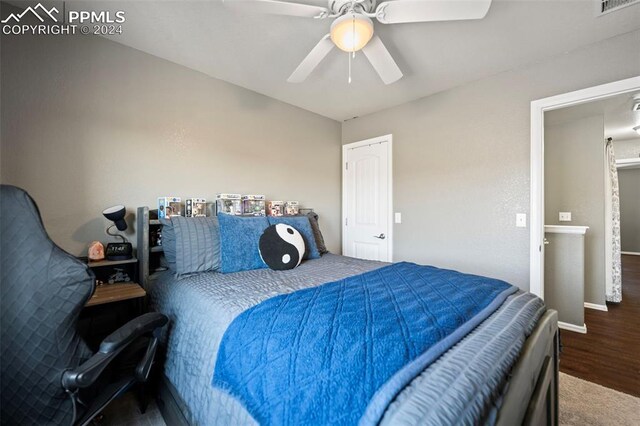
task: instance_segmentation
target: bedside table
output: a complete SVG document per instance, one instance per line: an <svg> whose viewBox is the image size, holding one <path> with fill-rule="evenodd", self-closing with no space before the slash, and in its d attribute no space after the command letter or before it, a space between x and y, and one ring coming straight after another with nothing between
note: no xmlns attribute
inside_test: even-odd
<svg viewBox="0 0 640 426"><path fill-rule="evenodd" d="M78 331L93 350L107 336L130 320L144 313L146 309L146 291L136 282L138 278L137 259L133 258L125 260L115 261L106 260L86 262L90 269L95 273L96 279L101 281L105 284L96 285L93 295L86 303L80 315ZM108 284L109 279L127 279L130 281Z"/></svg>

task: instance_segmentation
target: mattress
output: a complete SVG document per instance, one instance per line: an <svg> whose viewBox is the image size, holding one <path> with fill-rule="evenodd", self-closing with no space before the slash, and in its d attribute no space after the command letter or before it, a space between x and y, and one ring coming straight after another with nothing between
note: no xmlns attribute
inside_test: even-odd
<svg viewBox="0 0 640 426"><path fill-rule="evenodd" d="M255 270L229 274L205 273L179 278L169 271L157 275L149 289L152 309L169 315L170 323L163 337L167 350L164 372L188 408L185 415L192 424L209 425L248 425L257 423L237 400L211 385L219 345L226 329L241 312L271 297L322 284L383 267L385 263L356 259L328 254L319 259L309 260L291 271ZM382 421L386 424L449 424L492 423L508 378L509 370L516 360L526 338L545 309L542 300L528 293L518 292L507 299L499 309L462 340L433 363L409 384L388 407Z"/></svg>

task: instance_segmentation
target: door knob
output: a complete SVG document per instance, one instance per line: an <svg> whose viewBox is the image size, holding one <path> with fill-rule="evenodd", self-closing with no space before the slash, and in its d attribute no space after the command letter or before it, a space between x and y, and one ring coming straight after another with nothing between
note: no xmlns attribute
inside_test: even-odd
<svg viewBox="0 0 640 426"><path fill-rule="evenodd" d="M382 239L382 240L386 238L385 234L383 233L379 234L381 235L375 236L374 234L374 238Z"/></svg>

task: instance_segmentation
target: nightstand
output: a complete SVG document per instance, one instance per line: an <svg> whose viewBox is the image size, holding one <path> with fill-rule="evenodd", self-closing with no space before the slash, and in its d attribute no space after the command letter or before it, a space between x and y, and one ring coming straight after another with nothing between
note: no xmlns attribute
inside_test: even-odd
<svg viewBox="0 0 640 426"><path fill-rule="evenodd" d="M106 260L87 262L90 269L94 272L96 279L105 284L96 285L94 293L87 302L80 315L79 326L79 331L89 345L93 349L108 335L132 319L144 313L146 308L145 300L146 292L138 283L137 258L117 261ZM109 279L114 280L129 279L125 282L116 282L109 284Z"/></svg>

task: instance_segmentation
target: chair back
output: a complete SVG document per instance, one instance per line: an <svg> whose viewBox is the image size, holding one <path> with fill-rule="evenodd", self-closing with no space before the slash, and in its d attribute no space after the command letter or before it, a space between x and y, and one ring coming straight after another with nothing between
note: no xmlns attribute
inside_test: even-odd
<svg viewBox="0 0 640 426"><path fill-rule="evenodd" d="M13 186L0 185L0 304L0 322L1 334L0 357L1 409L0 418L3 425L19 425L70 424L73 412L70 399L61 386L61 377L64 369L76 367L92 354L76 331L78 317L86 302L92 295L95 283L93 274L85 264L61 249L50 239L45 230L36 204L26 192Z"/></svg>

